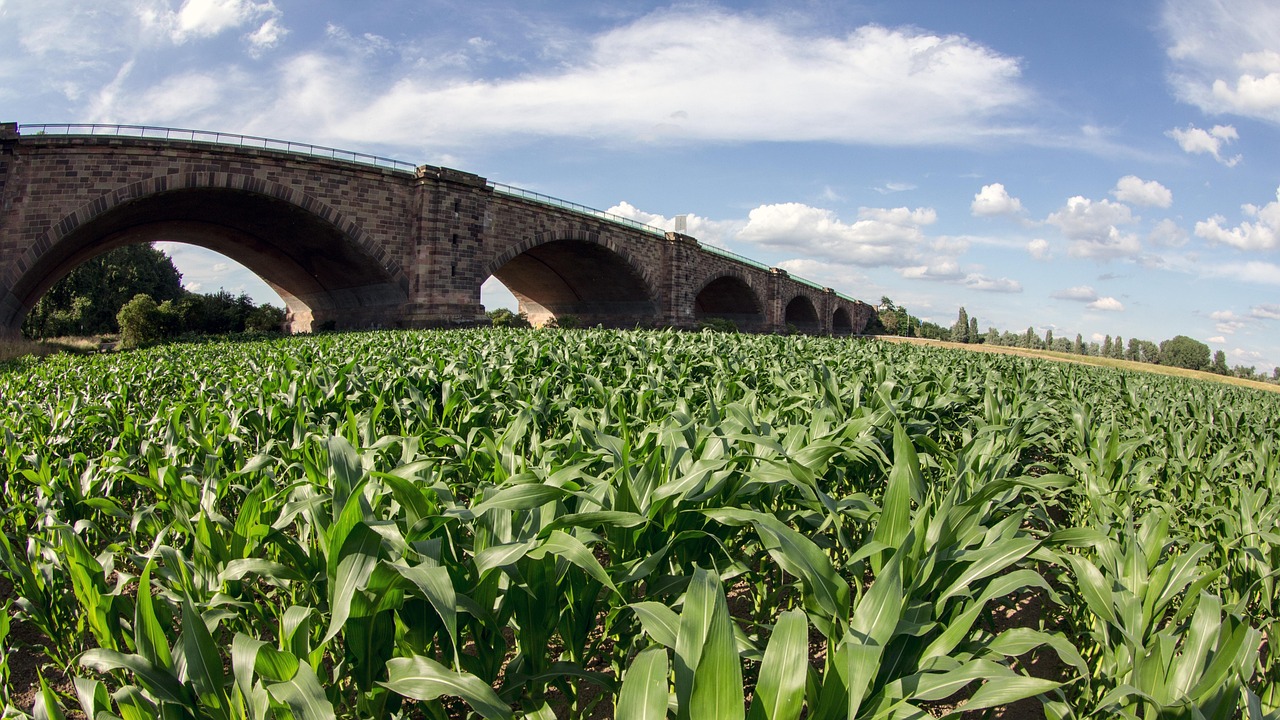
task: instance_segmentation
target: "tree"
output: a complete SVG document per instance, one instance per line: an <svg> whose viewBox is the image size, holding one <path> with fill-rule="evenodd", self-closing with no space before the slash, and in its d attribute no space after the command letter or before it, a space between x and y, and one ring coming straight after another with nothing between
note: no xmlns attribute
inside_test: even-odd
<svg viewBox="0 0 1280 720"><path fill-rule="evenodd" d="M1041 341L1038 335L1032 326L1029 326L1026 331L1023 346L1029 349L1037 349L1041 348Z"/></svg>
<svg viewBox="0 0 1280 720"><path fill-rule="evenodd" d="M1113 346L1113 342L1110 335L1106 335L1101 351L1101 357L1108 358L1112 356Z"/></svg>
<svg viewBox="0 0 1280 720"><path fill-rule="evenodd" d="M969 320L965 309L962 305L959 310L957 320L952 326L950 339L952 342L965 343L969 342Z"/></svg>
<svg viewBox="0 0 1280 720"><path fill-rule="evenodd" d="M528 319L526 314L522 312L516 313L507 308L498 308L487 313L493 327L531 328L531 324ZM724 325L717 324L715 329L721 329ZM721 320L724 318L711 318L715 320ZM732 331L736 331L736 326L735 324ZM733 325L732 320L728 324Z"/></svg>
<svg viewBox="0 0 1280 720"><path fill-rule="evenodd" d="M1178 335L1161 343L1159 347L1159 364L1167 366L1198 370L1202 370L1208 368L1210 364L1210 351L1207 345L1191 338L1182 335Z"/></svg>
<svg viewBox="0 0 1280 720"><path fill-rule="evenodd" d="M1212 362L1211 371L1220 375L1227 375L1229 371L1226 361L1225 351L1219 350L1214 353Z"/></svg>
<svg viewBox="0 0 1280 720"><path fill-rule="evenodd" d="M1048 349L1053 349L1054 343L1054 338L1052 328L1046 330L1044 341L1045 347Z"/></svg>
<svg viewBox="0 0 1280 720"><path fill-rule="evenodd" d="M1140 341L1135 338L1130 338L1125 355L1125 359L1135 362L1139 361L1140 357Z"/></svg>
<svg viewBox="0 0 1280 720"><path fill-rule="evenodd" d="M163 317L155 300L145 294L138 294L121 308L116 316L121 336L121 346L127 349L147 346L159 341L163 336Z"/></svg>
<svg viewBox="0 0 1280 720"><path fill-rule="evenodd" d="M974 343L980 343L982 338L979 332L979 326L976 317L969 318L967 342Z"/></svg>
<svg viewBox="0 0 1280 720"><path fill-rule="evenodd" d="M1111 357L1114 359L1123 359L1124 355L1124 342L1121 336L1117 335L1112 345L1112 352Z"/></svg>
<svg viewBox="0 0 1280 720"><path fill-rule="evenodd" d="M124 305L140 294L147 295L157 302L179 299L184 293L180 274L168 256L147 243L123 246L94 257L76 267L49 289L28 314L23 323L23 333L29 337L51 337L63 335L88 335L115 332L119 330L117 315Z"/></svg>
<svg viewBox="0 0 1280 720"><path fill-rule="evenodd" d="M993 327L989 327L984 344L993 345L999 345L1001 341L999 332Z"/></svg>
<svg viewBox="0 0 1280 720"><path fill-rule="evenodd" d="M1086 354L1086 347L1083 342L1082 335L1078 333L1074 342L1073 351L1077 354L1082 355Z"/></svg>

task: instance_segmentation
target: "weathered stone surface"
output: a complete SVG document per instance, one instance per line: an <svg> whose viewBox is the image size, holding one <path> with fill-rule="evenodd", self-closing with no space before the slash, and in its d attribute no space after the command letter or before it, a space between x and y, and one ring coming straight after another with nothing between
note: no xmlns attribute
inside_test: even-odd
<svg viewBox="0 0 1280 720"><path fill-rule="evenodd" d="M261 276L285 298L295 329L442 326L484 322L479 286L491 275L506 283L535 321L570 314L589 325L694 327L707 318L729 318L747 331L783 331L790 325L804 332L850 334L864 330L873 308L797 280L778 269L767 269L704 249L691 237L653 232L496 191L482 178L462 171L424 166L412 173L265 149L143 138L19 135L16 125L0 123L0 333L16 334L27 311L52 284L87 258L121 244L168 240L205 246L233 258Z"/></svg>

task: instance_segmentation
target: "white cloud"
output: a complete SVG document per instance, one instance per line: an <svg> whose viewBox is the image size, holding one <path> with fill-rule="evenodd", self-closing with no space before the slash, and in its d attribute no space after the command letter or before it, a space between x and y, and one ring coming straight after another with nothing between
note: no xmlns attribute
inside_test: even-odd
<svg viewBox="0 0 1280 720"><path fill-rule="evenodd" d="M941 281L955 281L963 278L964 274L961 270L958 263L953 259L944 259L928 264L901 268L900 273L904 278Z"/></svg>
<svg viewBox="0 0 1280 720"><path fill-rule="evenodd" d="M1098 296L1094 288L1087 286L1077 286L1058 291L1052 294L1052 298L1084 302L1092 302L1097 300Z"/></svg>
<svg viewBox="0 0 1280 720"><path fill-rule="evenodd" d="M984 186L975 196L971 206L971 211L974 216L1016 215L1022 212L1023 208L1019 199L1010 196L1002 183L995 183Z"/></svg>
<svg viewBox="0 0 1280 720"><path fill-rule="evenodd" d="M364 68L360 85L347 88L351 113L327 128L337 136L374 137L416 144L470 144L497 136L563 136L645 142L699 140L732 141L825 141L895 145L962 145L1023 133L1000 119L1030 103L1031 94L1020 82L1018 62L961 37L867 26L843 36L816 37L799 33L779 22L705 7L660 11L591 38L581 38L581 55L551 68L502 79L409 75L383 80Z"/></svg>
<svg viewBox="0 0 1280 720"><path fill-rule="evenodd" d="M175 43L182 43L193 38L202 38L215 36L227 30L241 27L257 19L265 16L273 18L279 15L279 11L270 0L266 2L254 2L250 0L186 0L178 11L153 11L147 17L157 25L166 29Z"/></svg>
<svg viewBox="0 0 1280 720"><path fill-rule="evenodd" d="M1167 136L1173 138L1186 153L1193 154L1207 153L1211 155L1219 162L1229 167L1235 166L1241 159L1240 155L1226 157L1222 156L1222 150L1225 145L1238 139L1238 134L1234 127L1218 125L1208 131L1190 125L1186 129L1176 128L1166 132Z"/></svg>
<svg viewBox="0 0 1280 720"><path fill-rule="evenodd" d="M1051 244L1046 239L1037 238L1028 242L1026 248L1028 253L1036 260L1048 260L1052 259Z"/></svg>
<svg viewBox="0 0 1280 720"><path fill-rule="evenodd" d="M1225 278L1234 282L1244 282L1268 285L1280 285L1280 265L1262 261L1249 261L1245 262L1204 265L1195 266L1203 276L1219 278Z"/></svg>
<svg viewBox="0 0 1280 720"><path fill-rule="evenodd" d="M1118 201L1139 205L1167 208L1172 205L1172 192L1157 181L1145 181L1133 175L1127 175L1120 179L1111 194L1116 197Z"/></svg>
<svg viewBox="0 0 1280 720"><path fill-rule="evenodd" d="M288 34L288 30L281 25L279 18L273 17L268 19L255 31L245 36L251 47L250 53L256 57L265 51L275 47Z"/></svg>
<svg viewBox="0 0 1280 720"><path fill-rule="evenodd" d="M1226 342L1226 338L1223 336L1215 336L1207 339L1207 342L1212 343L1219 344L1223 344Z"/></svg>
<svg viewBox="0 0 1280 720"><path fill-rule="evenodd" d="M703 243L725 247L728 239L733 236L742 229L743 223L736 221L717 221L694 214L685 214L685 234ZM675 231L676 217L668 217L640 210L625 200L605 210L609 213L668 231Z"/></svg>
<svg viewBox="0 0 1280 720"><path fill-rule="evenodd" d="M861 208L858 220L852 223L843 222L832 211L797 203L761 205L750 212L746 226L738 234L737 239L773 249L802 250L807 254L864 266L907 266L913 264L917 247L926 239L921 228L936 221L936 212L929 208Z"/></svg>
<svg viewBox="0 0 1280 720"><path fill-rule="evenodd" d="M1225 335L1231 335L1249 325L1245 320L1233 312L1228 310L1223 311L1216 311L1210 314L1210 318L1215 322L1215 330Z"/></svg>
<svg viewBox="0 0 1280 720"><path fill-rule="evenodd" d="M1188 234L1177 223L1170 219L1163 219L1156 224L1148 235L1147 239L1150 244L1161 247L1180 247L1186 244L1188 240Z"/></svg>
<svg viewBox="0 0 1280 720"><path fill-rule="evenodd" d="M1252 307L1250 313L1251 317L1259 319L1280 320L1280 305L1268 304L1263 304Z"/></svg>
<svg viewBox="0 0 1280 720"><path fill-rule="evenodd" d="M1280 6L1270 0L1234 0L1230 2L1205 2L1201 0L1167 0L1162 17L1168 41L1167 51L1175 66L1170 80L1179 99L1211 114L1230 113L1280 123L1280 25Z"/></svg>
<svg viewBox="0 0 1280 720"><path fill-rule="evenodd" d="M1124 310L1123 304L1113 297L1102 297L1090 303L1086 306L1090 309L1113 312L1119 312Z"/></svg>
<svg viewBox="0 0 1280 720"><path fill-rule="evenodd" d="M882 194L888 194L912 190L918 188L915 184L904 182L894 182L890 181L873 189Z"/></svg>
<svg viewBox="0 0 1280 720"><path fill-rule="evenodd" d="M1280 189L1277 189L1277 200L1260 207L1250 204L1243 205L1242 210L1246 216L1255 218L1257 222L1246 221L1233 228L1224 228L1225 218L1218 215L1195 224L1195 234L1212 242L1229 245L1245 251L1268 251L1280 249Z"/></svg>
<svg viewBox="0 0 1280 720"><path fill-rule="evenodd" d="M1078 195L1069 199L1063 209L1049 215L1045 222L1059 227L1067 238L1072 241L1068 251L1071 256L1106 260L1115 258L1136 256L1141 250L1141 242L1136 235L1121 232L1116 226L1133 223L1135 219L1128 205L1107 200L1093 201Z"/></svg>
<svg viewBox="0 0 1280 720"><path fill-rule="evenodd" d="M987 292L1008 293L1020 293L1024 291L1020 282L1005 277L997 278L992 278L979 274L969 274L964 278L963 285L971 289Z"/></svg>

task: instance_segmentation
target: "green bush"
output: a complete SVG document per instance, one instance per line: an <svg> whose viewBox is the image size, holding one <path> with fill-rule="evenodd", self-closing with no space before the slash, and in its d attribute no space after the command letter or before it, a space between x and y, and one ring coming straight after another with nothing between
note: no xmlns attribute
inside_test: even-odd
<svg viewBox="0 0 1280 720"><path fill-rule="evenodd" d="M120 347L127 349L147 346L155 343L163 338L165 315L152 297L145 294L137 294L121 308L117 315L117 320L121 333Z"/></svg>

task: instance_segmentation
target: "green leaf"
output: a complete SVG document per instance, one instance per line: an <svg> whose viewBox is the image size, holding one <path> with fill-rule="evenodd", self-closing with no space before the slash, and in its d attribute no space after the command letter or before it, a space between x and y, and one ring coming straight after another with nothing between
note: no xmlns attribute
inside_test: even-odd
<svg viewBox="0 0 1280 720"><path fill-rule="evenodd" d="M314 672L308 664L300 662L297 672L290 681L268 685L267 690L276 701L287 705L295 720L336 720L333 707L327 698Z"/></svg>
<svg viewBox="0 0 1280 720"><path fill-rule="evenodd" d="M667 717L668 695L668 675L669 667L666 647L650 646L637 655L625 673L616 711L617 720L663 720Z"/></svg>
<svg viewBox="0 0 1280 720"><path fill-rule="evenodd" d="M163 669L171 669L173 665L168 639L155 614L150 578L154 561L149 559L145 565L140 577L135 608L135 642L139 654L154 666Z"/></svg>
<svg viewBox="0 0 1280 720"><path fill-rule="evenodd" d="M808 619L802 610L791 610L782 613L774 627L762 661L749 717L753 720L796 720L801 713L808 671Z"/></svg>
<svg viewBox="0 0 1280 720"><path fill-rule="evenodd" d="M96 648L86 651L79 660L81 665L103 673L121 670L132 672L139 683L159 701L190 705L196 700L170 671L157 668L140 655L132 654L127 655L113 650Z"/></svg>
<svg viewBox="0 0 1280 720"><path fill-rule="evenodd" d="M644 601L628 605L639 618L643 629L649 636L666 647L675 650L680 626L680 617L672 610L664 604L650 601Z"/></svg>
<svg viewBox="0 0 1280 720"><path fill-rule="evenodd" d="M957 561L970 561L960 575L942 595L936 603L940 606L950 598L968 589L971 583L999 572L1026 556L1039 545L1039 541L1031 538L1011 538L960 556Z"/></svg>
<svg viewBox="0 0 1280 720"><path fill-rule="evenodd" d="M620 594L617 588L591 552L580 540L560 530L556 530L539 546L528 552L528 556L534 559L539 559L548 552L556 555L580 567L599 582L609 588L616 594Z"/></svg>
<svg viewBox="0 0 1280 720"><path fill-rule="evenodd" d="M513 511L531 510L568 495L568 491L555 486L537 483L526 483L524 484L505 486L470 509L477 518L492 509L503 509Z"/></svg>
<svg viewBox="0 0 1280 720"><path fill-rule="evenodd" d="M186 674L204 707L215 711L218 717L230 717L230 710L226 695L224 675L218 649L201 616L187 598L183 601L183 630L180 637Z"/></svg>
<svg viewBox="0 0 1280 720"><path fill-rule="evenodd" d="M488 720L508 719L513 717L509 707L505 705L491 687L474 675L464 672L455 672L426 657L416 656L394 658L387 663L388 679L380 684L403 696L419 700L430 701L444 695L460 697L482 716Z"/></svg>
<svg viewBox="0 0 1280 720"><path fill-rule="evenodd" d="M40 691L36 697L33 708L33 713L35 720L66 720L65 712L55 694L49 687L42 674L39 675Z"/></svg>
<svg viewBox="0 0 1280 720"><path fill-rule="evenodd" d="M743 719L745 701L740 659L738 654L733 622L728 612L722 584L710 572L698 570L714 583L711 589L711 615L707 618L706 639L693 678L692 694L689 701L688 718ZM700 613L705 606L700 597L694 597Z"/></svg>
<svg viewBox="0 0 1280 720"><path fill-rule="evenodd" d="M457 598L455 589L447 569L441 566L434 566L423 563L413 567L398 565L393 566L403 577L413 583L432 606L443 622L453 645L455 656L459 648L457 630Z"/></svg>
<svg viewBox="0 0 1280 720"><path fill-rule="evenodd" d="M329 578L331 611L330 624L322 642L328 642L341 631L351 612L353 595L364 586L377 565L381 546L381 537L363 522L358 522L351 530L342 547L334 575Z"/></svg>

